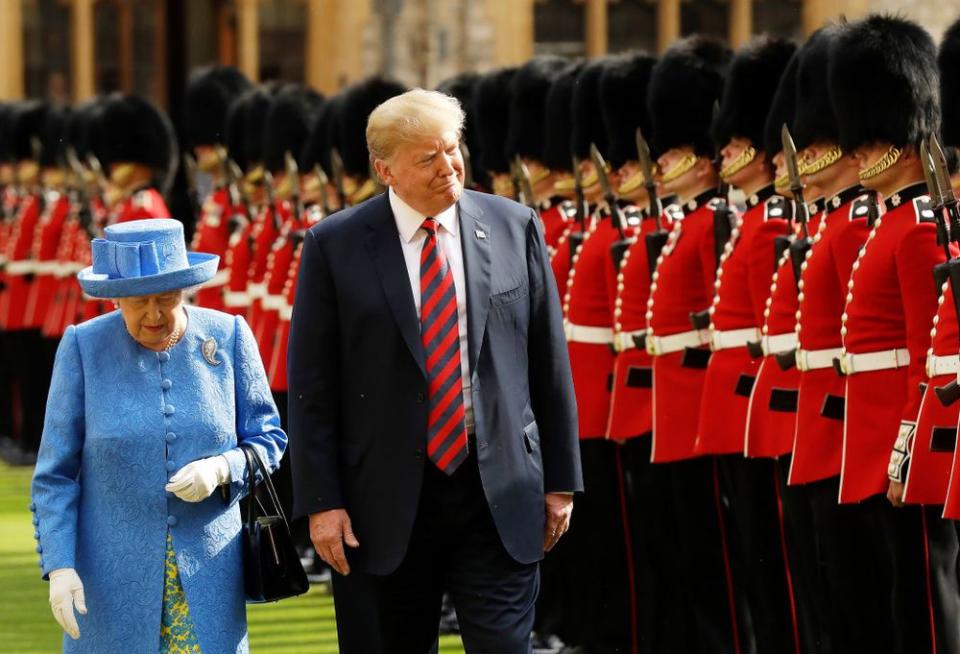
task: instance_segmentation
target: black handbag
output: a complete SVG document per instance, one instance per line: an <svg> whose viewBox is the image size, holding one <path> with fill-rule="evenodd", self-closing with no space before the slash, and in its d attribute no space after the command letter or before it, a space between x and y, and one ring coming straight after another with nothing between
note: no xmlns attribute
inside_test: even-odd
<svg viewBox="0 0 960 654"><path fill-rule="evenodd" d="M309 583L290 534L289 528L267 468L254 447L240 445L246 459L246 467L250 488L246 519L242 529L244 578L245 592L248 604L274 601L303 594L309 590ZM261 500L264 495L272 507L269 511ZM261 471L261 481L257 484L256 471ZM266 486L266 494L261 488Z"/></svg>

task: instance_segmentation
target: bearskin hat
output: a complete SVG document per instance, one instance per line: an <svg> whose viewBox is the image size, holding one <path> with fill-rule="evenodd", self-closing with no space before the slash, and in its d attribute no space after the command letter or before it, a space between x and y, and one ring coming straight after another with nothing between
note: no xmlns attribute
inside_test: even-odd
<svg viewBox="0 0 960 654"><path fill-rule="evenodd" d="M571 135L573 127L573 95L577 79L583 67L583 63L575 63L570 65L556 77L547 95L547 114L543 125L545 145L543 163L553 171L572 171Z"/></svg>
<svg viewBox="0 0 960 654"><path fill-rule="evenodd" d="M69 106L51 106L47 114L41 139L41 152L39 160L40 167L59 167L65 165L66 157L67 134L66 128L72 112Z"/></svg>
<svg viewBox="0 0 960 654"><path fill-rule="evenodd" d="M231 106L227 116L226 143L231 158L243 171L263 162L262 145L263 147L262 131L276 87L271 85L262 85L249 90L238 98Z"/></svg>
<svg viewBox="0 0 960 654"><path fill-rule="evenodd" d="M249 80L236 68L222 65L213 65L196 70L191 77L185 91L183 114L184 137L190 146L224 144L227 114L230 106L233 101L252 86Z"/></svg>
<svg viewBox="0 0 960 654"><path fill-rule="evenodd" d="M741 48L733 57L726 80L719 112L713 123L713 137L716 145L722 147L734 137L746 138L757 148L763 147L764 124L780 79L787 64L797 48L793 42L782 38L763 35L755 38Z"/></svg>
<svg viewBox="0 0 960 654"><path fill-rule="evenodd" d="M117 92L106 97L97 124L96 135L101 162L105 168L114 163L139 163L161 173L166 173L172 165L176 142L172 126L167 116L148 101L140 96Z"/></svg>
<svg viewBox="0 0 960 654"><path fill-rule="evenodd" d="M482 75L474 72L464 72L441 82L437 87L437 90L457 99L465 113L465 119L463 139L471 155L471 169L475 182L487 187L489 181L481 161L481 144L479 136L477 121L477 113L475 107L475 89Z"/></svg>
<svg viewBox="0 0 960 654"><path fill-rule="evenodd" d="M72 147L81 161L85 161L89 154L97 155L93 139L95 135L96 124L99 119L99 113L102 109L103 97L96 97L75 106L68 116L65 127L65 136L68 146Z"/></svg>
<svg viewBox="0 0 960 654"><path fill-rule="evenodd" d="M791 132L799 151L818 141L834 143L839 142L839 130L834 112L828 85L823 82L827 79L829 61L831 49L844 25L830 25L817 30L798 51L796 75L795 108Z"/></svg>
<svg viewBox="0 0 960 654"><path fill-rule="evenodd" d="M653 126L653 149L659 153L681 146L692 146L698 155L713 156L714 148L710 133L714 103L719 100L723 91L724 81L732 54L729 48L717 39L701 35L693 35L674 43L662 56L653 68L648 95L648 105Z"/></svg>
<svg viewBox="0 0 960 654"><path fill-rule="evenodd" d="M366 136L367 121L374 109L387 100L409 90L404 85L396 81L378 77L371 77L349 88L345 91L337 113L340 133L339 151L347 174L363 178L369 177L370 164Z"/></svg>
<svg viewBox="0 0 960 654"><path fill-rule="evenodd" d="M269 108L262 132L263 146L263 160L265 168L271 171L280 171L285 169L285 153L290 151L299 166L303 166L302 153L304 143L308 140L311 128L324 101L323 95L302 84L288 84L278 91Z"/></svg>
<svg viewBox="0 0 960 654"><path fill-rule="evenodd" d="M922 27L904 18L884 15L872 15L842 29L832 45L828 71L829 89L839 127L839 146L849 152L864 144L880 142L900 147L917 143L932 133L940 133L939 82L936 62L937 52L931 37Z"/></svg>
<svg viewBox="0 0 960 654"><path fill-rule="evenodd" d="M797 71L801 52L798 50L790 59L780 79L764 124L763 144L768 160L770 160L783 150L781 133L783 125L787 125L789 129L793 130L795 114L796 86Z"/></svg>
<svg viewBox="0 0 960 654"><path fill-rule="evenodd" d="M32 159L39 154L35 149L35 144L41 144L49 106L47 102L36 100L29 100L17 104L11 116L11 129L12 137L10 153L14 161L18 161Z"/></svg>
<svg viewBox="0 0 960 654"><path fill-rule="evenodd" d="M511 91L512 80L516 73L517 68L504 68L484 75L478 82L475 91L475 107L477 114L477 123L481 146L480 158L483 168L490 173L504 173L509 171L510 167L505 147L510 121Z"/></svg>
<svg viewBox="0 0 960 654"><path fill-rule="evenodd" d="M599 91L603 120L607 135L607 153L612 165L617 168L632 160L637 160L636 129L640 128L647 139L651 138L651 128L646 98L650 75L656 60L652 55L636 52L610 58L600 78Z"/></svg>
<svg viewBox="0 0 960 654"><path fill-rule="evenodd" d="M593 142L605 156L607 148L607 133L603 122L601 104L599 96L599 86L600 78L608 62L607 57L588 62L583 68L578 76L574 87L572 111L573 126L571 143L574 154L581 159L588 159L590 155L590 146Z"/></svg>
<svg viewBox="0 0 960 654"><path fill-rule="evenodd" d="M960 146L960 19L946 31L941 43L938 56L938 64L940 76L940 84L942 119L943 123L942 132L944 143L955 146Z"/></svg>
<svg viewBox="0 0 960 654"><path fill-rule="evenodd" d="M12 102L0 103L0 161L7 162L12 159L13 123L14 114L16 110L16 103Z"/></svg>
<svg viewBox="0 0 960 654"><path fill-rule="evenodd" d="M339 95L325 100L318 108L309 127L309 132L298 159L298 163L305 172L319 165L329 177L333 174L330 168L330 158L329 125L332 115L336 110L336 101Z"/></svg>
<svg viewBox="0 0 960 654"><path fill-rule="evenodd" d="M566 66L566 60L555 56L540 56L532 59L517 69L511 83L510 96L509 123L505 148L507 157L512 158L518 155L525 158L541 161L543 157L544 144L543 127L546 110L546 97L552 82L560 70Z"/></svg>

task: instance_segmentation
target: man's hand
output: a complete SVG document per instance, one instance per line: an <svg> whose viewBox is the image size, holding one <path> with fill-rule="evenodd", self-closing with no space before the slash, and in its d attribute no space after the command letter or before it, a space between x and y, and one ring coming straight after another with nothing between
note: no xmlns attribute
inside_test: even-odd
<svg viewBox="0 0 960 654"><path fill-rule="evenodd" d="M341 575L347 575L351 572L345 555L344 544L355 549L360 545L353 532L350 519L345 509L334 509L309 515L309 522L310 538L317 552L323 560Z"/></svg>
<svg viewBox="0 0 960 654"><path fill-rule="evenodd" d="M573 495L565 493L547 493L545 497L546 511L546 519L544 537L544 551L549 552L569 528L573 507Z"/></svg>
<svg viewBox="0 0 960 654"><path fill-rule="evenodd" d="M895 507L900 508L904 506L903 499L905 485L900 482L891 480L888 488L887 497L891 504Z"/></svg>

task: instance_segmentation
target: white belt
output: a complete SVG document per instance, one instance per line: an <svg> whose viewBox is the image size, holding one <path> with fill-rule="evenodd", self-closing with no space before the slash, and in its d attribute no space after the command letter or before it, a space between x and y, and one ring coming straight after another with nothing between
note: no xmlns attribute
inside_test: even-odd
<svg viewBox="0 0 960 654"><path fill-rule="evenodd" d="M281 320L286 321L291 321L293 308L291 305L285 303L279 310L279 316Z"/></svg>
<svg viewBox="0 0 960 654"><path fill-rule="evenodd" d="M230 278L230 269L221 269L211 279L203 284L202 288L221 286L228 283Z"/></svg>
<svg viewBox="0 0 960 654"><path fill-rule="evenodd" d="M613 330L608 327L600 327L576 325L569 322L564 322L564 329L567 342L607 345L613 343Z"/></svg>
<svg viewBox="0 0 960 654"><path fill-rule="evenodd" d="M71 275L72 273L77 272L83 268L78 268L76 263L67 261L68 262L55 262L53 269L53 274L59 278L65 278Z"/></svg>
<svg viewBox="0 0 960 654"><path fill-rule="evenodd" d="M268 310L279 310L283 307L285 300L284 295L277 295L269 294L264 296L261 302L262 308Z"/></svg>
<svg viewBox="0 0 960 654"><path fill-rule="evenodd" d="M748 342L755 341L759 338L759 330L754 327L731 330L710 330L710 346L712 351L717 351L741 347L745 347Z"/></svg>
<svg viewBox="0 0 960 654"><path fill-rule="evenodd" d="M50 274L54 274L57 272L59 265L59 261L54 260L35 261L34 268L34 272L39 275Z"/></svg>
<svg viewBox="0 0 960 654"><path fill-rule="evenodd" d="M905 367L909 365L910 361L909 349L904 348L894 349L861 354L845 353L840 357L841 370L847 375Z"/></svg>
<svg viewBox="0 0 960 654"><path fill-rule="evenodd" d="M266 295L267 285L266 283L249 283L247 289L250 299L256 299L264 297Z"/></svg>
<svg viewBox="0 0 960 654"><path fill-rule="evenodd" d="M932 354L928 354L926 362L926 370L928 377L933 377L946 374L957 374L960 370L960 355L953 355L943 356Z"/></svg>
<svg viewBox="0 0 960 654"><path fill-rule="evenodd" d="M760 340L763 351L765 355L780 353L796 349L797 345L797 336L794 331L770 336L763 336Z"/></svg>
<svg viewBox="0 0 960 654"><path fill-rule="evenodd" d="M242 307L249 306L250 302L250 297L249 293L242 291L226 291L224 294L224 304L228 307Z"/></svg>
<svg viewBox="0 0 960 654"><path fill-rule="evenodd" d="M660 336L648 335L646 341L647 350L649 354L656 356L668 354L681 351L689 347L698 347L709 342L709 330L693 330L666 336Z"/></svg>
<svg viewBox="0 0 960 654"><path fill-rule="evenodd" d="M843 352L842 348L828 348L830 349L810 350L797 349L796 356L797 368L802 371L809 371L829 368L833 367L833 363L834 359L839 359L843 356Z"/></svg>
<svg viewBox="0 0 960 654"><path fill-rule="evenodd" d="M619 332L615 334L613 344L617 352L627 351L636 347L635 337L646 336L646 329L629 332Z"/></svg>
<svg viewBox="0 0 960 654"><path fill-rule="evenodd" d="M25 275L34 271L36 264L36 262L32 260L11 260L13 261L8 261L4 269L7 274L12 275Z"/></svg>

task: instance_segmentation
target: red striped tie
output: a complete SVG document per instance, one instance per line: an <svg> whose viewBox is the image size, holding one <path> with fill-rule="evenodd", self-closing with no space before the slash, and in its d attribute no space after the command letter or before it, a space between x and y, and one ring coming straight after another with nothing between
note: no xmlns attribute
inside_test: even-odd
<svg viewBox="0 0 960 654"><path fill-rule="evenodd" d="M467 437L465 428L457 300L452 272L437 242L437 224L434 218L427 218L421 226L427 233L420 260L421 320L421 337L426 359L429 407L427 452L430 459L445 474L451 475L467 457Z"/></svg>

